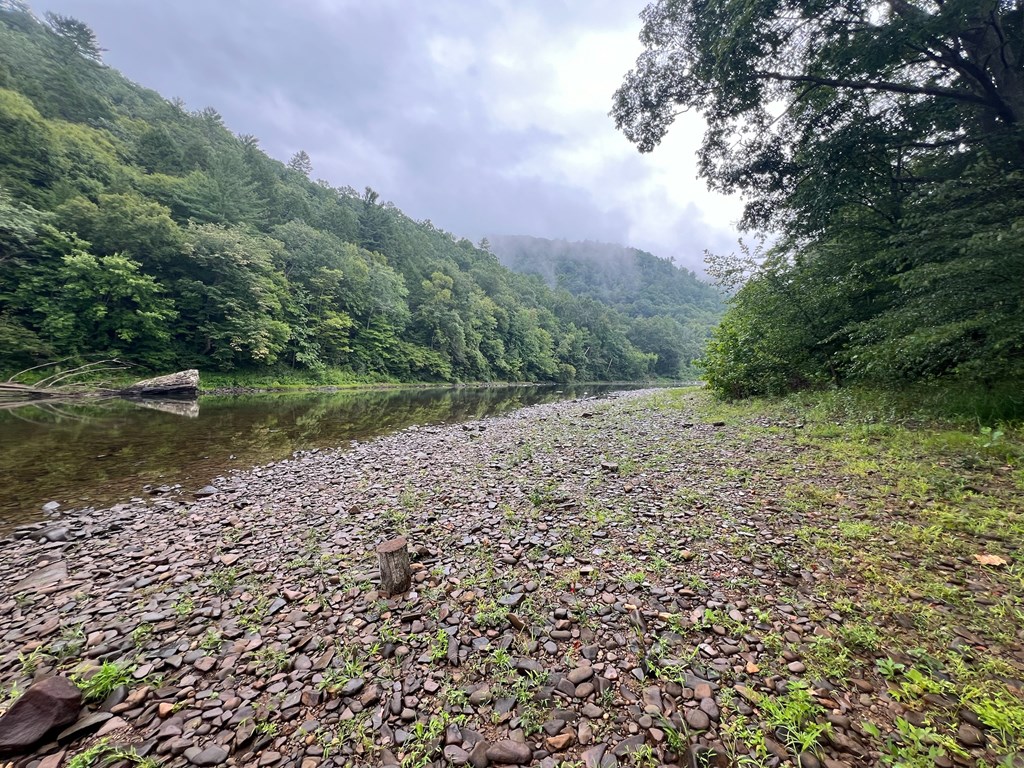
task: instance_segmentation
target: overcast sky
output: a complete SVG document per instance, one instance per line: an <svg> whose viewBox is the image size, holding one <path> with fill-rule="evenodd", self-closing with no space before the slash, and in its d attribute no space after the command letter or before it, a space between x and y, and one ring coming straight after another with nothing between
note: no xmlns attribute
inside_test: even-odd
<svg viewBox="0 0 1024 768"><path fill-rule="evenodd" d="M234 133L257 135L264 150L283 161L302 148L313 158L314 177L361 190L367 184L412 216L475 240L487 234L520 234L576 240L601 240L639 247L699 269L704 249L733 250L740 202L710 193L696 176L694 153L703 129L698 117L684 116L654 154L641 155L615 128L608 114L612 94L640 51L638 15L646 0L174 0L35 0L32 8L75 16L95 29L108 64L168 98L181 97L191 109L214 106Z"/></svg>

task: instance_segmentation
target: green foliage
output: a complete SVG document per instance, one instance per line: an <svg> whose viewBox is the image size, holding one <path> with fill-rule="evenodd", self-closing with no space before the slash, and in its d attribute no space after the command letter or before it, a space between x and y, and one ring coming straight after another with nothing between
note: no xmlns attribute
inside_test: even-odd
<svg viewBox="0 0 1024 768"><path fill-rule="evenodd" d="M506 623L508 615L508 611L493 600L482 600L478 605L475 613L473 617L473 622L475 626L483 628L493 628L502 626Z"/></svg>
<svg viewBox="0 0 1024 768"><path fill-rule="evenodd" d="M125 764L137 766L141 768L158 768L161 764L154 759L141 757L133 747L126 747L109 744L109 739L104 738L70 759L67 764L68 768L97 768L101 766L120 764Z"/></svg>
<svg viewBox="0 0 1024 768"><path fill-rule="evenodd" d="M116 689L123 685L129 685L132 681L132 674L134 666L122 663L104 661L100 667L81 674L72 675L71 680L81 691L85 700L91 702L98 702L103 700Z"/></svg>
<svg viewBox="0 0 1024 768"><path fill-rule="evenodd" d="M1019 380L1024 372L1024 266L1019 257L1024 229L1024 156L1020 134L1024 113L1024 79L1020 78L1018 34L1024 19L1011 3L983 2L940 4L849 2L843 4L716 0L658 0L644 12L644 52L616 95L613 113L620 128L644 151L654 149L679 112L691 107L709 122L700 154L700 171L712 187L745 194L745 225L779 233L767 255L746 253L718 273L739 288L702 361L710 386L730 399L852 381L898 388L919 381L974 382L986 387ZM1006 41L1013 55L994 55L993 41Z"/></svg>
<svg viewBox="0 0 1024 768"><path fill-rule="evenodd" d="M675 374L689 362L718 308L713 291L666 262L643 255L642 279L626 295L581 291L578 297L504 268L490 251L405 215L370 188L362 194L309 180L313 161L301 151L286 165L263 154L254 136L232 136L214 108L191 113L100 65L100 46L86 23L55 15L45 24L13 3L0 7L0 334L0 370L14 371L51 360L115 355L153 369L192 367L255 374L287 368L313 378L328 370L361 379L558 381L641 378Z"/></svg>
<svg viewBox="0 0 1024 768"><path fill-rule="evenodd" d="M978 716L996 738L1001 749L1010 751L1019 749L1024 743L1024 703L1019 696L1012 695L1006 690L1001 690L994 684L973 684L965 687L961 697Z"/></svg>
<svg viewBox="0 0 1024 768"><path fill-rule="evenodd" d="M897 768L932 768L938 759L947 759L950 754L966 756L966 752L950 737L939 733L929 725L916 726L903 718L896 718L896 731L890 738L886 739L881 757L883 764ZM862 725L864 731L878 739L882 736L880 729L874 723L866 722Z"/></svg>
<svg viewBox="0 0 1024 768"><path fill-rule="evenodd" d="M572 319L594 354L601 357L611 352L608 346L635 347L638 353L657 356L652 373L669 378L694 375L690 364L699 355L710 330L721 314L723 298L715 289L699 281L693 273L676 267L669 259L661 259L640 250L593 242L573 243L518 236L496 238L489 245L502 263L516 271L538 276L550 287L590 301L578 303ZM586 356L573 356L571 363L585 370L598 365ZM609 305L627 318L625 322L607 311ZM598 327L602 332L586 339ZM598 378L593 373L583 377Z"/></svg>
<svg viewBox="0 0 1024 768"><path fill-rule="evenodd" d="M830 724L823 719L821 707L815 702L809 689L803 684L791 683L784 694L774 697L762 697L758 703L766 725L783 736L787 747L796 754L807 752L816 752L820 750L819 741L830 729Z"/></svg>
<svg viewBox="0 0 1024 768"><path fill-rule="evenodd" d="M441 738L449 724L454 722L458 723L463 721L462 716L453 717L445 711L426 720L417 720L411 727L409 737L402 747L402 756L400 764L402 768L423 768L428 765L436 752L440 750L442 743Z"/></svg>
<svg viewBox="0 0 1024 768"><path fill-rule="evenodd" d="M430 654L431 660L435 663L443 661L446 657L449 644L449 635L445 632L443 628L439 628L430 645Z"/></svg>

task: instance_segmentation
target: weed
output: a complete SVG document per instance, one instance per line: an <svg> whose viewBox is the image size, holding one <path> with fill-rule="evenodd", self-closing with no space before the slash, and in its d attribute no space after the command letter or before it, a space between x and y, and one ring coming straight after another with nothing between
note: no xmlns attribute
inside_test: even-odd
<svg viewBox="0 0 1024 768"><path fill-rule="evenodd" d="M199 643L199 648L208 653L219 653L223 643L223 636L221 632L210 626L207 631Z"/></svg>
<svg viewBox="0 0 1024 768"><path fill-rule="evenodd" d="M473 621L476 626L483 628L495 628L504 625L507 620L508 615L508 611L493 600L483 600L478 604L476 613L474 614Z"/></svg>
<svg viewBox="0 0 1024 768"><path fill-rule="evenodd" d="M209 576L208 583L214 594L221 595L225 595L231 592L238 582L238 572L236 568L232 567L216 568Z"/></svg>
<svg viewBox="0 0 1024 768"><path fill-rule="evenodd" d="M66 625L62 627L58 639L50 645L49 650L56 660L60 663L72 658L79 656L85 645L86 637L82 624Z"/></svg>
<svg viewBox="0 0 1024 768"><path fill-rule="evenodd" d="M655 768L659 762L652 747L648 744L642 744L633 750L629 757L631 763L639 768Z"/></svg>
<svg viewBox="0 0 1024 768"><path fill-rule="evenodd" d="M663 715L661 715L659 725L660 729L664 732L669 749L677 755L685 755L689 742L689 735L686 729L685 723L681 726L682 730L676 728L674 724Z"/></svg>
<svg viewBox="0 0 1024 768"><path fill-rule="evenodd" d="M881 647L881 637L875 625L865 622L849 622L840 627L839 633L845 644L862 651L875 652Z"/></svg>
<svg viewBox="0 0 1024 768"><path fill-rule="evenodd" d="M1003 749L1009 752L1019 750L1024 741L1024 702L1005 691L992 689L992 683L983 686L974 684L965 687L961 694L962 700L969 705L996 738Z"/></svg>
<svg viewBox="0 0 1024 768"><path fill-rule="evenodd" d="M183 596L174 603L173 607L174 613L180 617L187 617L192 613L195 607L195 603L192 597L188 596Z"/></svg>
<svg viewBox="0 0 1024 768"><path fill-rule="evenodd" d="M567 539L558 543L552 550L557 555L563 557L567 557L573 554L574 548L574 544L571 540Z"/></svg>
<svg viewBox="0 0 1024 768"><path fill-rule="evenodd" d="M415 495L407 491L401 494L399 498L404 507L403 509L397 509L393 508L387 510L379 517L385 522L388 529L397 533L404 533L407 529L407 524L409 515L407 510L412 508L415 504L416 499Z"/></svg>
<svg viewBox="0 0 1024 768"><path fill-rule="evenodd" d="M928 694L942 694L953 690L953 685L948 681L936 679L916 666L912 666L904 671L901 679L896 680L896 685L890 687L889 694L896 700L905 704L919 699Z"/></svg>
<svg viewBox="0 0 1024 768"><path fill-rule="evenodd" d="M123 663L105 661L102 665L86 675L73 674L70 679L81 691L85 700L91 702L102 701L117 688L131 683L134 666Z"/></svg>
<svg viewBox="0 0 1024 768"><path fill-rule="evenodd" d="M401 762L401 768L424 768L429 765L435 753L441 746L441 737L450 723L455 722L462 722L463 716L453 717L447 713L442 712L426 721L419 720L414 723L407 740L403 745L403 756Z"/></svg>
<svg viewBox="0 0 1024 768"><path fill-rule="evenodd" d="M461 709L469 704L469 695L465 690L449 684L441 692L440 696L451 709Z"/></svg>
<svg viewBox="0 0 1024 768"><path fill-rule="evenodd" d="M440 663L446 659L450 640L449 636L443 628L439 628L430 645L430 654L431 660L435 663Z"/></svg>
<svg viewBox="0 0 1024 768"><path fill-rule="evenodd" d="M154 628L152 624L146 623L141 623L131 632L131 638L134 645L138 648L142 647L154 632Z"/></svg>
<svg viewBox="0 0 1024 768"><path fill-rule="evenodd" d="M804 683L791 683L785 693L773 698L762 697L758 703L758 707L764 716L766 724L784 738L787 747L796 754L812 751L820 752L819 739L831 730L831 726L821 714L821 707L815 702L811 693Z"/></svg>
<svg viewBox="0 0 1024 768"><path fill-rule="evenodd" d="M770 755L766 744L764 732L758 728L751 726L747 718L743 715L738 714L727 720L723 718L721 729L724 745L731 764L741 768L768 768Z"/></svg>
<svg viewBox="0 0 1024 768"><path fill-rule="evenodd" d="M934 768L936 761L947 757L949 753L965 756L967 755L951 737L940 734L928 725L915 726L903 718L898 718L896 722L897 731L894 738L887 739L883 745L885 750L880 756L883 763L894 768ZM863 731L881 740L881 731L875 723L866 722L862 724Z"/></svg>
<svg viewBox="0 0 1024 768"><path fill-rule="evenodd" d="M254 659L256 663L258 672L267 672L271 674L285 670L291 665L291 660L288 653L285 649L268 646L262 646L255 654Z"/></svg>
<svg viewBox="0 0 1024 768"><path fill-rule="evenodd" d="M43 651L43 646L39 646L29 653L19 653L17 658L20 666L20 671L23 676L31 677L47 659L48 655Z"/></svg>
<svg viewBox="0 0 1024 768"><path fill-rule="evenodd" d="M844 680L849 673L851 664L849 650L833 638L815 636L810 644L806 657L809 666L818 674L835 681Z"/></svg>
<svg viewBox="0 0 1024 768"><path fill-rule="evenodd" d="M0 699L0 709L6 709L18 699L23 692L20 688L18 683L16 680L11 686L11 688Z"/></svg>
<svg viewBox="0 0 1024 768"><path fill-rule="evenodd" d="M379 630L379 637L384 643L397 644L401 641L402 637L400 631L389 622L383 622Z"/></svg>
<svg viewBox="0 0 1024 768"><path fill-rule="evenodd" d="M897 678L907 668L903 663L898 663L887 657L876 660L876 667L879 674L884 678L891 681Z"/></svg>
<svg viewBox="0 0 1024 768"><path fill-rule="evenodd" d="M511 655L504 648L495 648L491 653L491 660L498 670L505 671L512 669L513 665L513 661Z"/></svg>
<svg viewBox="0 0 1024 768"><path fill-rule="evenodd" d="M269 596L264 592L258 591L256 596L250 602L240 605L236 610L239 625L250 632L258 632L268 615L271 601Z"/></svg>
<svg viewBox="0 0 1024 768"><path fill-rule="evenodd" d="M139 756L133 747L127 747L111 745L108 739L104 738L98 742L74 757L67 764L67 768L94 768L95 766L110 765L117 763L126 763L144 768L157 768L160 764L156 760Z"/></svg>
<svg viewBox="0 0 1024 768"><path fill-rule="evenodd" d="M255 723L254 726L254 732L260 736L272 738L278 734L279 730L279 723L263 720Z"/></svg>

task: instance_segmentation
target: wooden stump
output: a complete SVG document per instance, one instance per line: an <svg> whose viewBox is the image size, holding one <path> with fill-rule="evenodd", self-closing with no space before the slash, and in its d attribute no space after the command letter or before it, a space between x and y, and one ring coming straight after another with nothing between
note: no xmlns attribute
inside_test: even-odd
<svg viewBox="0 0 1024 768"><path fill-rule="evenodd" d="M411 571L409 555L407 548L407 540L403 537L398 537L381 543L377 549L379 560L381 591L390 597L408 591L411 585Z"/></svg>

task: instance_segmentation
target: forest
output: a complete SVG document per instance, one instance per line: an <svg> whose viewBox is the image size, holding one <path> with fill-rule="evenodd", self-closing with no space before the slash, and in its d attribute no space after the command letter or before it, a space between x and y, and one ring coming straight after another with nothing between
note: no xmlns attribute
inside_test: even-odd
<svg viewBox="0 0 1024 768"><path fill-rule="evenodd" d="M297 371L314 379L327 371L361 380L444 381L524 381L629 380L686 375L721 311L714 292L684 271L669 267L693 289L656 307L579 292L504 268L485 241L475 245L425 221L415 222L369 187L361 192L313 179L313 160L301 150L286 164L267 156L255 136L233 134L213 107L195 111L133 83L102 63L102 49L85 23L53 14L41 21L19 2L0 5L0 370L15 371L47 361L116 357L155 371L189 367L226 372Z"/></svg>
<svg viewBox="0 0 1024 768"><path fill-rule="evenodd" d="M924 382L989 388L1016 382L1018 408L1024 371L1024 110L1024 4L1007 0L950 0L938 2L658 0L644 10L641 40L646 48L616 94L612 113L618 126L641 151L653 151L682 111L697 111L708 123L699 155L699 171L712 189L741 194L746 203L745 229L770 233L770 240L712 260L710 270L734 295L703 361L709 385L722 396L738 397L841 384L899 388Z"/></svg>
<svg viewBox="0 0 1024 768"><path fill-rule="evenodd" d="M524 236L497 236L490 239L491 248L502 264L517 272L539 275L553 290L564 290L586 301L607 305L632 319L628 336L640 349L657 354L654 370L660 377L671 378L682 373L698 377L700 372L690 367L703 353L710 331L717 323L724 309L723 296L718 290L700 281L693 272L678 267L671 261L637 249L599 242L571 242Z"/></svg>

